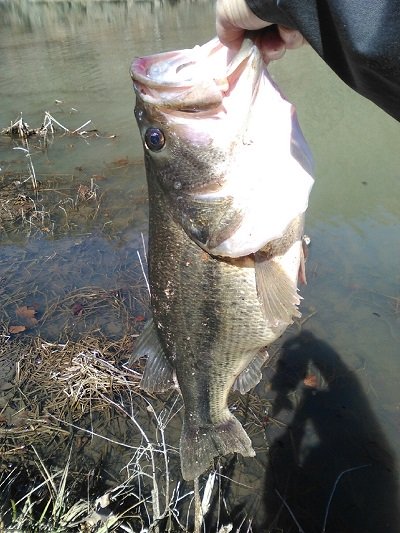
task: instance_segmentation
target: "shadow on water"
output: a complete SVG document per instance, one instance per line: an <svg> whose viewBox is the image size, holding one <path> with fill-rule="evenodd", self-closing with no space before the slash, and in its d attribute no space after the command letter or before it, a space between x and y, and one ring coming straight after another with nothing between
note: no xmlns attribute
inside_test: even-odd
<svg viewBox="0 0 400 533"><path fill-rule="evenodd" d="M350 369L332 347L309 331L305 330L283 342L276 365L265 369L265 374L273 373L270 380L267 376L258 388L265 387L265 392L259 391L260 396L268 396L272 406L266 421L263 439L258 435L251 437L257 453L256 458L244 459L240 457L224 465L220 492L230 508L225 516L219 507L218 523L234 523L234 531L260 533L375 533L380 532L399 533L399 521L397 469L394 456L355 370ZM214 531L216 517L208 516L207 531ZM262 441L269 443L267 452L262 450ZM214 507L218 510L218 502L214 500Z"/></svg>
<svg viewBox="0 0 400 533"><path fill-rule="evenodd" d="M299 526L307 533L331 532L352 533L398 532L399 514L397 505L398 487L393 454L384 436L379 423L355 373L346 366L340 356L330 345L314 336L311 332L304 331L284 343L271 385L275 394L272 416L289 419L283 433L275 437L269 450L264 492L265 520L260 531L283 531L287 533L301 530ZM288 506L298 523L291 517ZM322 528L326 519L326 529Z"/></svg>

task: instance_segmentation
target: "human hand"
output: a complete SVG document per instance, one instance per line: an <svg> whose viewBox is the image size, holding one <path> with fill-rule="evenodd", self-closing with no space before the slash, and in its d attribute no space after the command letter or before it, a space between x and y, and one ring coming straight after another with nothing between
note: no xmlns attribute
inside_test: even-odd
<svg viewBox="0 0 400 533"><path fill-rule="evenodd" d="M217 0L216 9L216 27L219 40L226 46L233 49L239 49L244 37L245 30L261 30L273 25L272 23L262 20L253 13L248 6L245 0ZM305 41L303 37L298 31L279 25L274 25L273 29L265 31L260 31L255 40L261 51L265 62L268 63L272 60L278 59L282 57L287 49L294 49L300 47Z"/></svg>

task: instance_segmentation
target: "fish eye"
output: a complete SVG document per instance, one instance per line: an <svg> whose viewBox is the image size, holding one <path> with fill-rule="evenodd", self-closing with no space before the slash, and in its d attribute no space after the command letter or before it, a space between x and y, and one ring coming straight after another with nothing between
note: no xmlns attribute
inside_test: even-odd
<svg viewBox="0 0 400 533"><path fill-rule="evenodd" d="M166 141L163 132L158 128L151 127L146 130L145 135L145 143L148 149L152 151L160 151L164 146Z"/></svg>

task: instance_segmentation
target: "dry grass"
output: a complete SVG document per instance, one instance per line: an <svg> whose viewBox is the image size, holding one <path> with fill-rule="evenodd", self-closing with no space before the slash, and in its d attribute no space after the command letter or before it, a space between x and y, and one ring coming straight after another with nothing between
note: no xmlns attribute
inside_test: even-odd
<svg viewBox="0 0 400 533"><path fill-rule="evenodd" d="M89 138L115 139L116 135L101 134L97 129L86 129L92 120L88 120L78 128L71 129L62 124L46 110L42 123L39 127L33 128L26 123L22 116L7 127L0 130L0 136L10 138L10 147L24 156L24 162L13 161L5 164L0 177L0 229L3 236L16 233L28 237L38 234L51 235L65 234L89 221L97 219L102 203L103 195L96 180L103 179L102 175L94 175L84 179L69 175L55 173L50 175L35 170L34 161L38 155L47 154L50 146L57 137L69 138L76 137L87 143Z"/></svg>
<svg viewBox="0 0 400 533"><path fill-rule="evenodd" d="M16 373L12 388L7 391L7 401L3 401L3 405L0 414L2 423L0 427L0 458L11 460L24 453L32 446L42 446L46 442L50 442L56 434L59 441L70 437L70 430L64 426L63 421L77 423L89 415L93 417L97 412L109 419L114 408L107 399L121 395L128 390L132 393L139 390L140 375L139 371L124 369L123 364L131 352L133 339L130 335L118 341L107 341L100 337L87 337L78 342L68 342L64 344L49 343L39 338L35 338L22 342L17 341L9 342L8 347L16 357Z"/></svg>
<svg viewBox="0 0 400 533"><path fill-rule="evenodd" d="M11 388L5 392L0 413L0 531L16 530L38 532L86 531L91 532L125 531L182 532L193 531L195 491L180 479L178 448L170 445L180 431L182 402L176 391L167 397L157 399L143 394L139 387L143 367L128 369L124 364L131 354L134 335L128 335L114 342L98 336L88 336L76 342L50 343L38 338L11 341L3 338L5 344L17 354L16 375ZM84 466L83 458L93 444L99 449L101 442L107 444L110 456L126 458L118 479L107 491ZM219 468L200 480L197 503L201 509L201 520L206 517L213 500L228 513L226 498L226 482L221 484L221 472ZM100 455L88 470L102 472L102 460ZM215 522L218 532L231 531L230 527L219 522L219 512ZM237 531L251 532L251 522L245 522ZM251 409L258 407L255 399L251 404ZM17 487L26 487L22 493Z"/></svg>
<svg viewBox="0 0 400 533"><path fill-rule="evenodd" d="M21 113L20 118L10 124L10 126L0 130L0 135L5 135L19 139L20 144L14 147L14 150L22 151L25 155L27 160L28 175L21 184L30 181L34 192L38 191L38 181L36 177L36 172L33 164L30 143L29 139L33 137L37 137L41 139L41 148L44 149L48 146L48 141L54 139L54 135L59 131L64 135L76 135L84 137L92 133L97 134L97 130L86 131L84 128L91 123L91 119L87 121L79 127L72 131L58 121L46 110L41 126L36 128L31 128L24 120Z"/></svg>
<svg viewBox="0 0 400 533"><path fill-rule="evenodd" d="M58 133L64 135L74 135L84 137L95 135L100 136L97 129L85 129L92 121L88 120L79 127L72 130L61 123L56 119L46 110L44 116L41 126L33 128L28 125L23 118L22 115L7 127L0 130L0 135L7 135L13 137L17 137L25 141L29 138L37 136L43 138L45 143L48 143L49 136L53 136ZM108 138L115 138L114 134Z"/></svg>
<svg viewBox="0 0 400 533"><path fill-rule="evenodd" d="M19 235L28 238L36 235L55 236L67 234L84 222L94 221L98 215L102 204L103 196L98 185L93 177L82 180L69 175L58 175L54 174L47 177L41 176L40 180L31 181L32 172L28 173L14 171L2 173L0 185L0 229L3 233L3 237Z"/></svg>
<svg viewBox="0 0 400 533"><path fill-rule="evenodd" d="M182 406L178 395L162 404L140 392L141 368L127 369L123 364L131 353L133 337L126 337L112 343L98 338L87 338L76 343L57 344L49 343L37 338L23 348L19 345L19 359L13 389L7 392L8 401L3 405L0 432L0 487L5 488L0 504L0 526L27 531L98 531L191 531L193 490L170 478L179 467L179 451L167 443L166 431ZM88 499L82 498L82 480L86 476L76 470L76 462L71 455L95 438L103 440L110 444L113 454L118 454L122 449L129 452L129 459L122 472L123 480L102 494ZM203 515L207 514L215 478L215 471L202 488ZM115 435L109 426L117 418L122 419L126 427L125 432L136 435L134 439L126 434ZM15 486L28 477L26 492L15 499ZM64 463L62 467L49 459L63 448ZM109 422L98 426L87 421L100 418Z"/></svg>

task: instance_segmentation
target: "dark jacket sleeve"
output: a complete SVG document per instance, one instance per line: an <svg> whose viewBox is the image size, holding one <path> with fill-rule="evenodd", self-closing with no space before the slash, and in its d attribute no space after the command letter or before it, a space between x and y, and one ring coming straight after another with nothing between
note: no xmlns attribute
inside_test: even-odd
<svg viewBox="0 0 400 533"><path fill-rule="evenodd" d="M346 84L379 106L400 122L400 0L246 0L251 10L259 17L265 20L297 29L324 60Z"/></svg>

